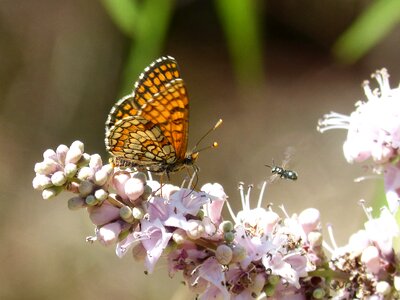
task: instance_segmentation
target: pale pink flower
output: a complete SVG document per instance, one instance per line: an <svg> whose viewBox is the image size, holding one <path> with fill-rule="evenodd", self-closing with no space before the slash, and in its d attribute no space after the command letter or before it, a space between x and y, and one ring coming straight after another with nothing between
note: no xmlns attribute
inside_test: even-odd
<svg viewBox="0 0 400 300"><path fill-rule="evenodd" d="M333 112L324 116L324 119L320 120L318 128L321 133L330 129L340 128L348 130L347 139L343 146L344 154L348 162L361 162L371 157L376 163L384 163L389 161L397 156L400 143L400 88L391 89L389 83L389 75L385 68L373 74L379 85L379 89L372 91L370 87L369 82L365 82L363 86L368 101L360 101L356 103L356 110L349 116L344 115Z"/></svg>
<svg viewBox="0 0 400 300"><path fill-rule="evenodd" d="M142 219L141 226L141 231L133 233L134 237L141 241L142 245L146 249L147 253L145 261L146 268L149 273L153 272L155 265L165 249L169 241L172 236L172 233L168 232L166 228L162 225L161 221L157 219L151 222Z"/></svg>
<svg viewBox="0 0 400 300"><path fill-rule="evenodd" d="M208 287L205 292L199 295L199 299L205 299L203 300L214 299L222 299L227 300L231 298L226 288L225 279L225 273L222 265L218 263L215 257L209 257L197 268L193 272L193 276L198 279L202 279L208 282Z"/></svg>

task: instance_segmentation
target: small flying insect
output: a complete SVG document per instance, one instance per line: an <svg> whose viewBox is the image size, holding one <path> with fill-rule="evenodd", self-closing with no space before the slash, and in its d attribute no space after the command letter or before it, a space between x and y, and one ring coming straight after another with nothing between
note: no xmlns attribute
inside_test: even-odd
<svg viewBox="0 0 400 300"><path fill-rule="evenodd" d="M272 166L268 165L264 165L266 166L270 168L271 168L271 173L273 174L270 179L270 184L278 178L281 178L294 181L298 179L298 173L292 170L286 169L286 166L290 159L293 150L292 148L288 148L285 152L285 158L283 162L282 161L282 166L279 166L275 165L274 161L272 161Z"/></svg>

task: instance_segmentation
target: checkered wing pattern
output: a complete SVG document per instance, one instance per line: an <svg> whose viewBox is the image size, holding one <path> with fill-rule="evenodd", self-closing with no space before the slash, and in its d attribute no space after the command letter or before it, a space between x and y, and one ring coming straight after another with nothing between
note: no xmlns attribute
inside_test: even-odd
<svg viewBox="0 0 400 300"><path fill-rule="evenodd" d="M124 165L145 166L156 172L161 172L166 169L174 171L176 165L182 165L186 154L188 134L189 101L184 83L180 76L177 64L174 58L168 56L158 59L145 69L136 83L133 93L119 100L112 109L106 122L106 148L115 158L116 162Z"/></svg>

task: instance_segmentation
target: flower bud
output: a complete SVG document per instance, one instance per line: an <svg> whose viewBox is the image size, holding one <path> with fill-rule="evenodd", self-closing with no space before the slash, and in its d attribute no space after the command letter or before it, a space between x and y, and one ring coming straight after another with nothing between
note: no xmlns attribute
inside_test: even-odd
<svg viewBox="0 0 400 300"><path fill-rule="evenodd" d="M100 170L102 166L102 160L99 154L92 154L90 158L89 167L95 170Z"/></svg>
<svg viewBox="0 0 400 300"><path fill-rule="evenodd" d="M70 149L72 148L72 149L76 148L80 150L83 154L84 150L84 145L81 141L77 140L75 141L71 144Z"/></svg>
<svg viewBox="0 0 400 300"><path fill-rule="evenodd" d="M57 156L56 152L52 149L47 149L43 154L43 158L46 159L57 160Z"/></svg>
<svg viewBox="0 0 400 300"><path fill-rule="evenodd" d="M36 173L45 175L49 175L53 173L58 170L58 165L54 160L47 158L45 158L42 162L36 163L34 169Z"/></svg>
<svg viewBox="0 0 400 300"><path fill-rule="evenodd" d="M245 248L239 245L237 245L232 248L232 263L237 262L239 262L246 258L247 254L247 252Z"/></svg>
<svg viewBox="0 0 400 300"><path fill-rule="evenodd" d="M136 200L143 194L144 190L144 185L142 181L140 179L136 178L131 178L127 180L125 184L125 193L128 197L131 202L133 202Z"/></svg>
<svg viewBox="0 0 400 300"><path fill-rule="evenodd" d="M96 199L94 195L88 195L85 199L85 203L89 206L94 206L99 203L98 199Z"/></svg>
<svg viewBox="0 0 400 300"><path fill-rule="evenodd" d="M52 184L51 180L48 176L39 174L35 176L32 182L33 188L37 190L43 190L51 186L52 186Z"/></svg>
<svg viewBox="0 0 400 300"><path fill-rule="evenodd" d="M215 256L218 262L223 265L228 265L231 261L233 256L232 249L228 246L224 244L222 244L218 246L215 253Z"/></svg>
<svg viewBox="0 0 400 300"><path fill-rule="evenodd" d="M67 153L66 152L65 162L66 164L71 163L79 163L77 162L81 159L83 152L79 147L72 147L72 144L71 146Z"/></svg>
<svg viewBox="0 0 400 300"><path fill-rule="evenodd" d="M94 189L94 184L89 181L82 181L79 185L79 192L82 197L85 197L92 193Z"/></svg>
<svg viewBox="0 0 400 300"><path fill-rule="evenodd" d="M124 206L120 208L119 214L121 218L125 221L129 223L133 222L134 218L132 214L132 210L131 208L127 206Z"/></svg>
<svg viewBox="0 0 400 300"><path fill-rule="evenodd" d="M62 187L56 187L55 186L47 188L42 191L42 197L44 200L48 200L56 196L62 191Z"/></svg>
<svg viewBox="0 0 400 300"><path fill-rule="evenodd" d="M135 207L133 208L132 209L132 214L135 219L139 220L143 219L144 215L144 213L143 209L137 208L139 207Z"/></svg>
<svg viewBox="0 0 400 300"><path fill-rule="evenodd" d="M235 234L231 231L229 232L225 232L224 235L224 239L227 243L231 243L233 242L235 238Z"/></svg>
<svg viewBox="0 0 400 300"><path fill-rule="evenodd" d="M66 155L69 149L66 145L61 144L61 145L58 146L56 150L57 158L57 159L60 163L64 165L65 163L65 161Z"/></svg>
<svg viewBox="0 0 400 300"><path fill-rule="evenodd" d="M299 222L303 228L304 232L307 234L312 231L315 231L319 229L320 219L320 213L317 209L313 208L309 208L304 210L300 213L298 218Z"/></svg>
<svg viewBox="0 0 400 300"><path fill-rule="evenodd" d="M56 171L51 177L51 180L54 185L57 186L61 186L65 184L67 180L66 176L65 176L64 172L60 171Z"/></svg>
<svg viewBox="0 0 400 300"><path fill-rule="evenodd" d="M103 186L107 181L108 180L108 176L107 172L101 169L95 173L94 180L95 184L99 186Z"/></svg>
<svg viewBox="0 0 400 300"><path fill-rule="evenodd" d="M116 190L117 194L123 198L124 199L128 198L126 194L125 193L125 184L130 177L130 175L128 172L124 171L120 171L120 172L115 173L112 178L112 183Z"/></svg>
<svg viewBox="0 0 400 300"><path fill-rule="evenodd" d="M100 202L106 200L108 197L108 193L103 189L99 189L95 191L94 195Z"/></svg>
<svg viewBox="0 0 400 300"><path fill-rule="evenodd" d="M72 163L67 163L69 164L66 164L64 168L64 172L67 178L72 178L76 175L77 169L77 165Z"/></svg>
<svg viewBox="0 0 400 300"><path fill-rule="evenodd" d="M93 178L94 174L94 170L88 167L84 167L80 169L78 173L77 178L83 181L86 180Z"/></svg>
<svg viewBox="0 0 400 300"><path fill-rule="evenodd" d="M385 281L379 281L376 285L376 289L377 293L378 293L384 296L389 295L391 292L391 288L389 284Z"/></svg>
<svg viewBox="0 0 400 300"><path fill-rule="evenodd" d="M68 208L71 210L77 210L81 208L85 207L85 203L84 199L78 196L76 197L70 198L68 201Z"/></svg>
<svg viewBox="0 0 400 300"><path fill-rule="evenodd" d="M233 223L230 221L222 221L224 222L220 223L219 228L222 232L229 232L233 230L234 228Z"/></svg>

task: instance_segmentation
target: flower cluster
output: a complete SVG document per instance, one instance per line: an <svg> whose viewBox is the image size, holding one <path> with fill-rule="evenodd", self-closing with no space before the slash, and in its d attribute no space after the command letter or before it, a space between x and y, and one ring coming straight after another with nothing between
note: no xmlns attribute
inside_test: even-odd
<svg viewBox="0 0 400 300"><path fill-rule="evenodd" d="M267 182L263 186L256 206L251 204L252 185L246 192L243 183L239 183L240 199L243 208L236 214L232 209L222 186L216 183L209 183L196 190L191 183L182 188L166 183L160 183L151 179L151 175L129 169L121 169L111 164L103 165L100 155L84 153L83 143L76 141L69 147L61 145L55 150L45 150L42 161L35 165L36 176L33 180L33 187L42 192L43 199L49 199L64 191L74 193L68 202L69 209L86 208L90 219L95 226L95 235L86 239L91 242L96 241L105 246L114 245L118 256L131 252L134 258L144 262L147 273L152 273L160 257L166 257L170 276L181 273L189 289L201 299L381 299L400 299L400 275L399 252L396 246L400 230L394 217L400 192L400 164L398 156L400 130L399 105L395 103L399 92L389 88L387 71L383 70L375 74L382 90L371 92L368 83L364 87L369 101L358 104L356 111L349 117L333 113L320 122L320 131L332 128L347 128L349 132L344 148L347 160L361 162L371 157L377 166L384 170L389 209L383 207L379 218L373 218L370 209L364 207L367 218L364 228L351 236L347 245L337 247L329 226L331 247L324 237L321 230L320 212L314 208L308 208L297 214L289 215L282 206L278 212L270 205L263 207L262 201ZM225 206L230 212L231 220L224 220L221 213Z"/></svg>
<svg viewBox="0 0 400 300"><path fill-rule="evenodd" d="M372 90L368 81L363 82L363 86L367 101L358 101L356 104L356 110L349 116L333 112L324 116L319 122L318 130L321 132L331 129L348 129L347 138L343 145L343 149L345 157L349 163L358 162L363 162L370 158L373 160L373 170L377 173L383 173L384 175L386 194L390 210L393 212L397 210L399 199L400 201L400 164L398 163L400 151L400 86L391 90L389 82L389 74L385 68L375 72L372 76L379 83L379 88Z"/></svg>

